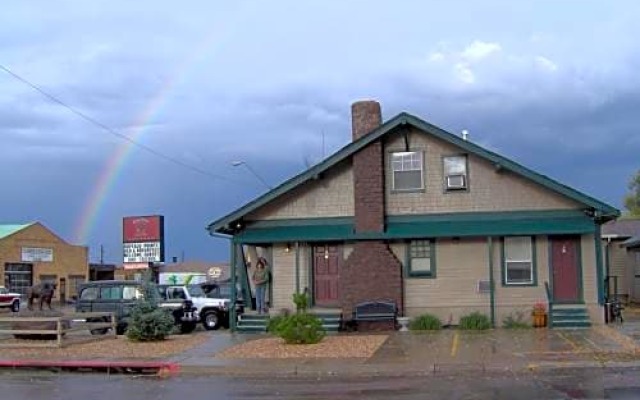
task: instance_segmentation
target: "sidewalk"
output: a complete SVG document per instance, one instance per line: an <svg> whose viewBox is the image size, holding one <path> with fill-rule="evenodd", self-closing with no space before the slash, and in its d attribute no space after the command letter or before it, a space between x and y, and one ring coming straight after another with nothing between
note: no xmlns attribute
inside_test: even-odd
<svg viewBox="0 0 640 400"><path fill-rule="evenodd" d="M205 343L178 356L170 357L167 361L178 363L183 374L206 374L244 376L267 375L271 376L320 375L421 375L455 371L512 371L535 370L543 368L628 366L640 366L640 347L630 344L627 337L609 327L602 326L584 330L527 330L519 331L498 329L487 332L469 332L450 330L432 333L400 332L382 333L389 337L372 357L360 359L311 359L307 358L269 359L254 358L248 359L226 359L215 356L221 351L248 341L266 337L262 335L233 334L226 332L216 332Z"/></svg>
<svg viewBox="0 0 640 400"><path fill-rule="evenodd" d="M640 314L630 316L623 325L599 326L578 330L542 329L512 330L498 329L481 332L473 332L450 329L434 332L408 332L340 333L332 336L345 337L364 335L382 335L384 341L374 352L370 350L368 358L314 358L308 357L286 358L222 358L220 352L272 336L265 334L241 334L224 331L200 332L194 347L191 335L182 335L175 338L184 341L186 350L171 356L159 356L164 348L161 342L156 344L155 358L121 358L83 354L73 355L78 349L73 348L65 355L18 359L0 355L0 369L25 368L64 371L90 370L111 373L133 373L144 370L162 374L218 375L235 376L330 376L339 375L362 376L404 376L459 372L518 372L552 368L609 367L640 366ZM337 355L344 354L332 347ZM104 346L114 346L107 341Z"/></svg>

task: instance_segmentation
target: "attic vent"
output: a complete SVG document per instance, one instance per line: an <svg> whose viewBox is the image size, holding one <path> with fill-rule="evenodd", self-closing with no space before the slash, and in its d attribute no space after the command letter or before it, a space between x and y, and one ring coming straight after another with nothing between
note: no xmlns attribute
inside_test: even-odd
<svg viewBox="0 0 640 400"><path fill-rule="evenodd" d="M447 189L465 189L466 187L466 182L465 175L459 174L457 175L451 175L447 176L447 180L446 181L447 185Z"/></svg>

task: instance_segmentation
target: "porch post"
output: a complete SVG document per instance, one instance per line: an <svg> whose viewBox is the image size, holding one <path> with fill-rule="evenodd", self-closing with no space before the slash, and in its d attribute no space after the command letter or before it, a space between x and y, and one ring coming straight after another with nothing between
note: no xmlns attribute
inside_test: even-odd
<svg viewBox="0 0 640 400"><path fill-rule="evenodd" d="M493 238L488 236L487 241L489 273L490 297L490 318L492 327L495 328L495 303L494 280L494 272L493 252L494 254Z"/></svg>
<svg viewBox="0 0 640 400"><path fill-rule="evenodd" d="M236 328L237 319L236 312L237 293L236 286L237 279L236 274L236 260L237 256L236 241L237 240L233 239L230 242L230 248L231 252L230 256L231 292L231 302L229 311L230 319L230 328L231 332L235 332Z"/></svg>
<svg viewBox="0 0 640 400"><path fill-rule="evenodd" d="M599 306L604 304L604 285L602 251L601 226L597 222L595 226L594 241L595 248L596 266L597 279L598 301Z"/></svg>
<svg viewBox="0 0 640 400"><path fill-rule="evenodd" d="M296 241L295 248L295 268L296 290L296 294L300 294L300 262L299 258L300 254L299 243L300 242Z"/></svg>

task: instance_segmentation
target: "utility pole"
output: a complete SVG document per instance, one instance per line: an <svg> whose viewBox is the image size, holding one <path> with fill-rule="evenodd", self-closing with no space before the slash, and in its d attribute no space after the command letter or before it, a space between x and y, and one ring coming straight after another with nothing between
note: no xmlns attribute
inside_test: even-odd
<svg viewBox="0 0 640 400"><path fill-rule="evenodd" d="M104 249L103 245L100 245L100 264L103 265L104 263Z"/></svg>

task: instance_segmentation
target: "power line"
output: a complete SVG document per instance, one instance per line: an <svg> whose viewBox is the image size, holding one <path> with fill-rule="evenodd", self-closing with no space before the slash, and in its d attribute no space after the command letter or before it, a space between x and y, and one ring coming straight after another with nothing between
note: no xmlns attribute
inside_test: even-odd
<svg viewBox="0 0 640 400"><path fill-rule="evenodd" d="M17 80L30 87L45 97L68 110L88 122L115 136L132 144L154 155L172 163L200 174L212 179L218 179L228 181L234 183L238 182L224 176L211 173L205 170L186 163L178 159L160 152L148 146L138 142L131 138L113 129L92 117L67 104L55 96L49 93L30 81L9 69L0 63L0 68Z"/></svg>

